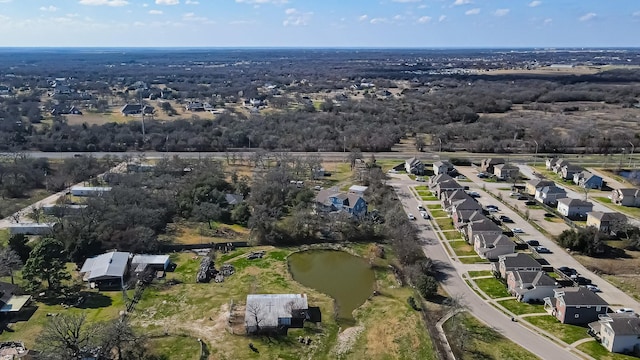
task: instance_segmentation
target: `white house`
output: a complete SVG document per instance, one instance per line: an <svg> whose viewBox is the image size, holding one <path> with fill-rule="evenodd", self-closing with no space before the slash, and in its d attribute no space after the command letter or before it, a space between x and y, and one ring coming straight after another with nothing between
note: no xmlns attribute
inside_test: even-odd
<svg viewBox="0 0 640 360"><path fill-rule="evenodd" d="M75 186L71 188L71 193L73 196L84 197L90 197L101 196L105 193L111 191L112 187L93 187L79 186Z"/></svg>
<svg viewBox="0 0 640 360"><path fill-rule="evenodd" d="M508 291L517 298L518 301L525 302L542 302L544 298L554 296L554 289L560 288L560 286L555 279L551 278L545 271L511 271L507 273L507 283Z"/></svg>
<svg viewBox="0 0 640 360"><path fill-rule="evenodd" d="M535 199L540 202L544 204L553 206L557 204L557 200L562 198L566 198L566 191L563 189L556 186L546 186L541 188L537 188L535 194Z"/></svg>
<svg viewBox="0 0 640 360"><path fill-rule="evenodd" d="M590 333L600 340L600 342L609 352L622 353L632 352L640 346L640 319L635 313L611 313L606 315L601 316L598 321L589 323Z"/></svg>
<svg viewBox="0 0 640 360"><path fill-rule="evenodd" d="M15 224L10 224L8 228L11 235L21 234L24 235L48 235L52 233L56 224L57 223L13 223Z"/></svg>
<svg viewBox="0 0 640 360"><path fill-rule="evenodd" d="M560 214L569 218L586 218L588 212L591 212L593 208L593 204L591 202L585 201L578 199L567 198L557 199L557 209Z"/></svg>
<svg viewBox="0 0 640 360"><path fill-rule="evenodd" d="M496 260L500 255L511 254L515 252L515 243L506 236L502 234L498 235L494 235L481 233L474 235L474 249L482 259Z"/></svg>
<svg viewBox="0 0 640 360"><path fill-rule="evenodd" d="M447 174L453 170L454 170L454 166L448 161L444 160L445 161L436 161L433 163L433 167L434 175L443 174Z"/></svg>

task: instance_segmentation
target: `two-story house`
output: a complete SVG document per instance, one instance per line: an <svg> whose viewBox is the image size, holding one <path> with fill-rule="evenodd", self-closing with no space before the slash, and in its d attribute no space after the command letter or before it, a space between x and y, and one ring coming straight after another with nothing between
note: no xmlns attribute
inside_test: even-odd
<svg viewBox="0 0 640 360"><path fill-rule="evenodd" d="M625 215L620 213L614 212L603 212L593 211L588 213L587 214L587 221L586 225L595 227L600 231L604 233L610 233L615 230L617 226L623 225L627 223L627 219Z"/></svg>
<svg viewBox="0 0 640 360"><path fill-rule="evenodd" d="M557 281L549 276L545 271L511 271L507 273L507 279L506 277L508 291L519 301L528 303L533 302L535 303L542 302L544 298L554 296L554 290L560 287Z"/></svg>
<svg viewBox="0 0 640 360"><path fill-rule="evenodd" d="M494 171L493 173L497 178L505 180L508 179L514 179L518 177L519 171L519 167L509 164L497 164L493 166Z"/></svg>
<svg viewBox="0 0 640 360"><path fill-rule="evenodd" d="M504 164L505 160L502 158L486 158L488 159L483 159L481 163L481 171L490 174L494 174L494 166L500 164Z"/></svg>
<svg viewBox="0 0 640 360"><path fill-rule="evenodd" d="M351 193L342 193L335 190L337 189L326 189L319 192L316 197L316 211L344 211L355 217L364 217L367 213L367 204L363 197L357 194Z"/></svg>
<svg viewBox="0 0 640 360"><path fill-rule="evenodd" d="M447 181L454 181L454 180L450 175L446 174L438 174L431 177L430 178L427 184L432 191L439 183Z"/></svg>
<svg viewBox="0 0 640 360"><path fill-rule="evenodd" d="M602 189L604 183L602 177L594 174L588 171L582 171L573 175L573 181L575 184L588 189Z"/></svg>
<svg viewBox="0 0 640 360"><path fill-rule="evenodd" d="M411 158L405 161L405 171L409 174L422 175L424 174L425 166L420 160L414 157Z"/></svg>
<svg viewBox="0 0 640 360"><path fill-rule="evenodd" d="M618 353L631 353L638 350L640 346L640 319L636 313L610 313L609 314L600 316L599 320L589 323L590 332L608 351Z"/></svg>
<svg viewBox="0 0 640 360"><path fill-rule="evenodd" d="M492 235L496 236L502 234L502 229L492 221L485 217L484 217L479 220L470 222L467 224L466 229L464 233L466 235L466 239L469 244L473 243L474 236L482 234L490 236Z"/></svg>
<svg viewBox="0 0 640 360"><path fill-rule="evenodd" d="M443 174L448 174L454 170L454 166L448 161L444 160L445 161L436 161L433 163L433 167L434 175Z"/></svg>
<svg viewBox="0 0 640 360"><path fill-rule="evenodd" d="M565 190L559 187L555 186L545 186L536 190L535 195L535 199L540 202L546 205L552 206L556 206L558 199L566 198L567 195Z"/></svg>
<svg viewBox="0 0 640 360"><path fill-rule="evenodd" d="M511 254L515 252L515 243L506 236L502 234L497 235L481 233L480 234L476 233L474 236L474 249L479 256L484 259L493 260L491 261L497 260L500 255Z"/></svg>
<svg viewBox="0 0 640 360"><path fill-rule="evenodd" d="M547 186L555 186L555 183L553 181L545 179L531 179L526 182L525 186L525 190L527 194L531 195L535 195L538 188L541 188Z"/></svg>
<svg viewBox="0 0 640 360"><path fill-rule="evenodd" d="M563 166L562 167L560 173L563 179L568 180L573 180L574 174L579 173L583 171L583 168L579 166L571 164L567 164Z"/></svg>
<svg viewBox="0 0 640 360"><path fill-rule="evenodd" d="M626 188L622 189L616 189L612 191L611 199L613 204L631 207L640 207L640 190L635 188Z"/></svg>
<svg viewBox="0 0 640 360"><path fill-rule="evenodd" d="M562 198L557 200L557 209L560 214L567 217L571 219L586 219L587 213L592 211L593 205L591 202L578 199L566 198Z"/></svg>
<svg viewBox="0 0 640 360"><path fill-rule="evenodd" d="M539 262L529 255L524 253L514 253L499 256L497 263L492 263L492 268L495 273L499 274L502 278L506 278L507 273L510 271L536 271L534 272L542 271L542 266Z"/></svg>
<svg viewBox="0 0 640 360"><path fill-rule="evenodd" d="M545 309L564 324L585 325L594 321L598 320L599 316L608 313L609 304L594 292L589 290L584 287L568 287L570 288L554 289L554 297L548 297L544 299L545 305Z"/></svg>

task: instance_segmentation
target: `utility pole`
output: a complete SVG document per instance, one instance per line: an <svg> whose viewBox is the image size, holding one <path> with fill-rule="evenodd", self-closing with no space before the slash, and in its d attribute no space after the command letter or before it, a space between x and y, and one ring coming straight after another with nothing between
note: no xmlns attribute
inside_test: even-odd
<svg viewBox="0 0 640 360"><path fill-rule="evenodd" d="M536 140L533 140L533 142L534 142L536 146L535 148L534 163L534 168L535 168L537 164L537 160L538 146L539 146Z"/></svg>
<svg viewBox="0 0 640 360"><path fill-rule="evenodd" d="M439 143L439 153L441 153L442 149L442 143L441 138L438 137Z"/></svg>
<svg viewBox="0 0 640 360"><path fill-rule="evenodd" d="M631 151L629 159L629 168L631 169L632 162L632 158L634 153L635 146L634 145L630 140L629 143L630 144L632 148L631 147Z"/></svg>

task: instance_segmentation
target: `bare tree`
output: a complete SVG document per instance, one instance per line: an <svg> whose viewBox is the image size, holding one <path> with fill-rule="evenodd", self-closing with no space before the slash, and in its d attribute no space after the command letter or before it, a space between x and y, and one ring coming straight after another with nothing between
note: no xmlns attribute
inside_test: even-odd
<svg viewBox="0 0 640 360"><path fill-rule="evenodd" d="M45 325L38 338L36 343L42 351L49 359L58 359L62 360L77 359L83 359L86 352L94 346L97 339L97 327L89 325L86 320L86 314L58 314L57 316L51 317Z"/></svg>
<svg viewBox="0 0 640 360"><path fill-rule="evenodd" d="M255 327L254 333L258 333L261 329L260 325L263 323L264 319L263 309L262 304L257 302L253 302L246 305L246 310L250 315ZM249 324L246 325L249 327Z"/></svg>
<svg viewBox="0 0 640 360"><path fill-rule="evenodd" d="M9 274L11 278L11 283L14 284L14 276L13 271L19 269L23 265L19 255L12 249L8 247L0 249L0 275L4 275Z"/></svg>

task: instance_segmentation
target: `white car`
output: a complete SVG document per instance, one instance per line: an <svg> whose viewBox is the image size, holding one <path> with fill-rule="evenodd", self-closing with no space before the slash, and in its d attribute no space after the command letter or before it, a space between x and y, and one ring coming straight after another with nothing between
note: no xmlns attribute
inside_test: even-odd
<svg viewBox="0 0 640 360"><path fill-rule="evenodd" d="M408 216L409 220L416 220L416 218L413 214L409 213Z"/></svg>
<svg viewBox="0 0 640 360"><path fill-rule="evenodd" d="M601 292L601 291L597 286L593 285L587 285L584 287L593 292ZM630 308L629 310L631 310Z"/></svg>
<svg viewBox="0 0 640 360"><path fill-rule="evenodd" d="M423 206L422 204L419 204L417 207L418 210L422 212L422 211L426 211L426 210Z"/></svg>
<svg viewBox="0 0 640 360"><path fill-rule="evenodd" d="M485 209L489 212L498 212L499 210L497 208L493 207L488 207Z"/></svg>
<svg viewBox="0 0 640 360"><path fill-rule="evenodd" d="M510 230L514 233L521 234L525 232L520 228L514 228Z"/></svg>
<svg viewBox="0 0 640 360"><path fill-rule="evenodd" d="M634 310L629 308L621 308L616 311L616 313L634 313Z"/></svg>
<svg viewBox="0 0 640 360"><path fill-rule="evenodd" d="M430 218L427 212L425 211L420 211L420 214L423 219L428 219Z"/></svg>

